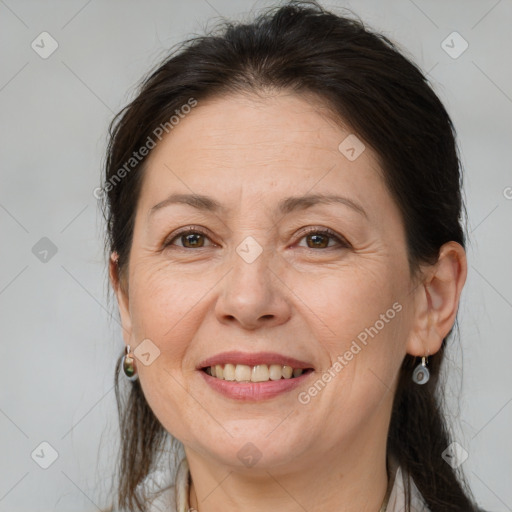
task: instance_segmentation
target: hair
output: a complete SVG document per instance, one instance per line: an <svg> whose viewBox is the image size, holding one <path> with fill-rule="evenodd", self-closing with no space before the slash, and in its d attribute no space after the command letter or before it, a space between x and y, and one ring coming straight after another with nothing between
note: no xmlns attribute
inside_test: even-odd
<svg viewBox="0 0 512 512"><path fill-rule="evenodd" d="M444 243L454 241L465 247L463 221L462 177L454 128L447 112L418 67L388 38L367 28L361 20L332 13L314 2L293 1L266 10L249 23L224 21L211 32L185 41L142 81L135 99L119 112L110 125L104 177L106 234L105 247L108 253L117 252L120 282L125 284L138 200L145 169L143 158L119 179L119 172L130 158L153 137L157 126L165 123L192 98L197 101L239 93L256 94L272 90L317 95L339 122L349 126L378 156L388 190L400 209L406 236L407 252L411 275L416 275L422 264L434 264ZM411 355L405 356L401 367L390 420L387 449L412 478L432 512L469 512L477 509L461 471L454 469L440 456L451 442L447 420L443 411L444 386L439 377L451 328L438 352L429 357L430 381L422 386L412 384L411 375L419 360ZM115 386L121 437L116 493L119 506L145 512L147 498L141 485L154 467L158 451L169 436L148 405L138 380L125 385L125 392L120 387L121 355L115 369ZM407 510L410 510L410 491L406 489Z"/></svg>

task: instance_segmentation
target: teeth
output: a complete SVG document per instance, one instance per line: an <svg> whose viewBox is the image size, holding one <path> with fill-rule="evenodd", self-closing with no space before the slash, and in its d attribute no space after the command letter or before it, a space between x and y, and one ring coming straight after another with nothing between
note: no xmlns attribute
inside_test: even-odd
<svg viewBox="0 0 512 512"><path fill-rule="evenodd" d="M227 364L224 366L223 373L223 379L229 381L234 381L235 379L235 366L232 364Z"/></svg>
<svg viewBox="0 0 512 512"><path fill-rule="evenodd" d="M293 368L289 366L283 366L282 369L282 373L284 378L288 379L292 377L293 372Z"/></svg>
<svg viewBox="0 0 512 512"><path fill-rule="evenodd" d="M273 364L274 365L270 365L269 372L269 376L270 380L280 380L282 377L282 367L281 365Z"/></svg>
<svg viewBox="0 0 512 512"><path fill-rule="evenodd" d="M270 373L267 365L259 365L252 367L251 381L254 382L261 382L268 381Z"/></svg>
<svg viewBox="0 0 512 512"><path fill-rule="evenodd" d="M239 365L237 364L235 368L235 379L237 382L246 381L250 381L251 379L251 367L246 365Z"/></svg>
<svg viewBox="0 0 512 512"><path fill-rule="evenodd" d="M290 366L275 364L268 365L262 364L254 366L239 364L235 365L229 363L224 365L216 365L206 368L206 372L210 375L217 378L229 381L246 382L265 382L269 380L280 380L281 378L288 379L302 375L304 369L294 369Z"/></svg>

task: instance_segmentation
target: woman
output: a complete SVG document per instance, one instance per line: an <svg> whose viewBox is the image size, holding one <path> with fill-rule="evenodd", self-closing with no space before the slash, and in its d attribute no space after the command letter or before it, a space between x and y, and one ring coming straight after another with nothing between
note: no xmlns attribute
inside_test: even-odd
<svg viewBox="0 0 512 512"><path fill-rule="evenodd" d="M387 38L366 29L362 23L332 14L314 3L294 2L267 12L250 24L227 24L222 31L189 41L145 80L136 99L113 120L104 185L111 284L117 296L126 350L115 369L122 439L119 469L118 506L128 510L175 510L388 511L477 511L460 471L464 450L450 439L441 407L438 378L448 337L452 331L467 272L459 164L451 119L417 67L403 56ZM160 449L169 438L184 449L174 482L153 498L146 487ZM122 371L131 382L125 399L117 379Z"/></svg>

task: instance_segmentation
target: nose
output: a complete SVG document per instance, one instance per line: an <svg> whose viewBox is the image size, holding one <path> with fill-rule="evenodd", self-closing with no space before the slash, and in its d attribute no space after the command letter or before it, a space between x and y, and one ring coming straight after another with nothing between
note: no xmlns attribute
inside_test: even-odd
<svg viewBox="0 0 512 512"><path fill-rule="evenodd" d="M243 329L252 330L262 327L273 327L285 323L291 317L290 288L286 284L279 269L278 257L273 257L264 250L257 259L251 262L246 261L237 254L234 255L232 268L222 281L222 288L215 307L215 313L218 321L224 324L236 324Z"/></svg>

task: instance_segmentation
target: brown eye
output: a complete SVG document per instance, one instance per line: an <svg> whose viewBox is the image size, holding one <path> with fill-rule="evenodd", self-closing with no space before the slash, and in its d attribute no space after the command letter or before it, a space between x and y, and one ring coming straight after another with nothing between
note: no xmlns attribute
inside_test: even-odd
<svg viewBox="0 0 512 512"><path fill-rule="evenodd" d="M172 246L176 246L182 248L188 249L201 248L205 247L205 239L208 239L207 235L201 231L196 228L194 229L188 229L181 232L176 235L164 243L164 247ZM173 243L177 240L181 241L181 245Z"/></svg>
<svg viewBox="0 0 512 512"><path fill-rule="evenodd" d="M329 244L331 240L335 241L334 247L348 248L351 245L342 237L341 237L331 230L325 229L311 228L301 237L306 239L307 247L313 249L324 249L331 248L334 246Z"/></svg>
<svg viewBox="0 0 512 512"><path fill-rule="evenodd" d="M183 246L188 248L191 247L193 248L198 247L202 247L205 241L201 238L205 236L204 235L200 233L187 233L189 234L181 235L180 238L183 244Z"/></svg>
<svg viewBox="0 0 512 512"><path fill-rule="evenodd" d="M324 234L316 233L318 234L311 234L306 236L307 241L312 243L312 248L324 248L328 246L330 237Z"/></svg>

